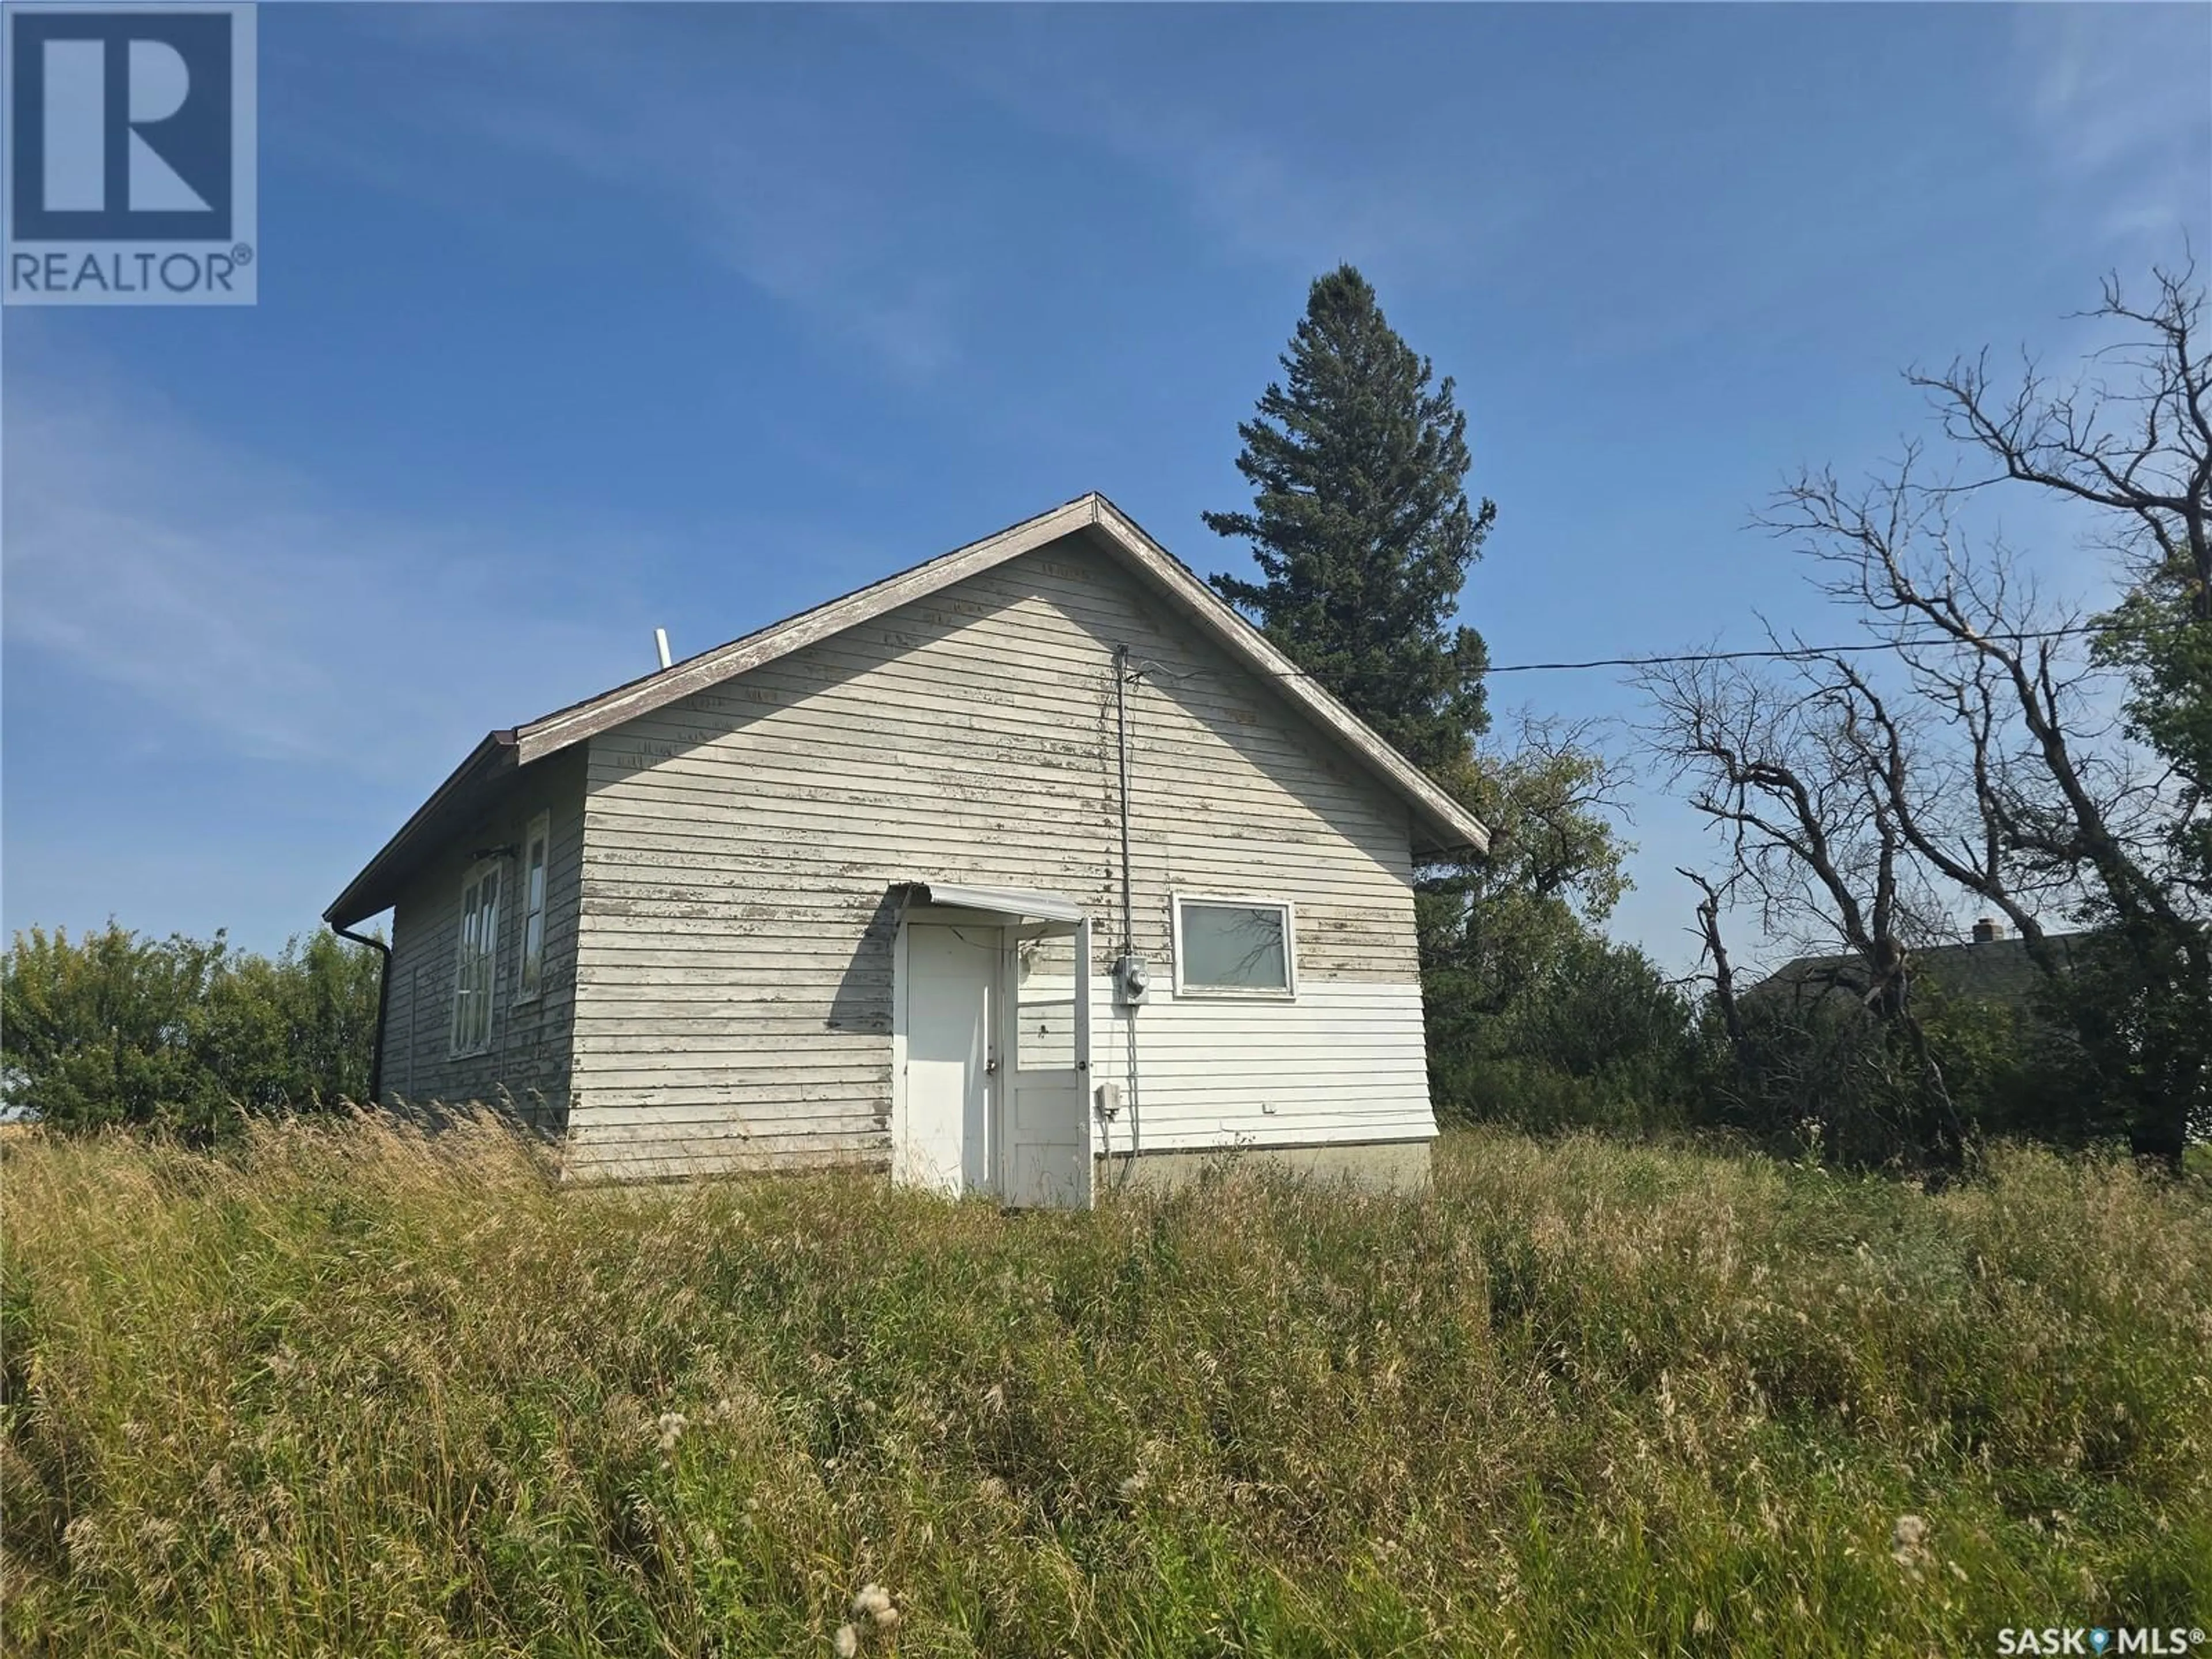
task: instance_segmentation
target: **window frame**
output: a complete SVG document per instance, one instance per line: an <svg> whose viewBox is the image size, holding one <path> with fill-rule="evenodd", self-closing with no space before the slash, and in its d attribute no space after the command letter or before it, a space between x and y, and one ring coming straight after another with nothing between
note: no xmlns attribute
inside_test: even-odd
<svg viewBox="0 0 2212 1659"><path fill-rule="evenodd" d="M536 1002L543 995L546 925L550 902L550 811L542 811L531 820L525 837L519 872L522 886L518 944L518 989L514 1000L517 1005ZM536 894L532 891L532 857L538 859L539 884ZM531 936L533 923L538 930L534 945Z"/></svg>
<svg viewBox="0 0 2212 1659"><path fill-rule="evenodd" d="M496 974L500 925L502 916L505 884L502 861L495 858L477 860L464 875L456 927L453 988L449 1029L449 1058L480 1055L491 1050L495 1030ZM463 1013L465 994L471 989L466 976L476 963L469 954L471 915L484 910L481 888L489 878L493 884L488 925L483 928L477 976L482 979L483 1031L473 1042L465 1040Z"/></svg>
<svg viewBox="0 0 2212 1659"><path fill-rule="evenodd" d="M1178 999L1238 1001L1291 1002L1297 999L1297 985L1295 902L1288 899L1271 896L1174 891L1170 894L1170 912L1174 994ZM1187 979L1182 909L1186 904L1279 911L1282 915L1285 982L1280 987L1235 987L1189 982Z"/></svg>

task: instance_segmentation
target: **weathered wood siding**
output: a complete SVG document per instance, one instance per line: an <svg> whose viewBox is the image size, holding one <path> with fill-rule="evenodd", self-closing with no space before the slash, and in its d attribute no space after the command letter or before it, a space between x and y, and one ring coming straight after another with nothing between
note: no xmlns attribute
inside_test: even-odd
<svg viewBox="0 0 2212 1659"><path fill-rule="evenodd" d="M1423 1137L1434 1133L1423 1067L1407 808L1277 696L1190 629L1085 538L1073 537L589 740L570 1155L577 1173L659 1175L763 1164L885 1159L890 1141L894 883L922 878L1060 891L1085 905L1097 926L1096 1077L1132 1084L1135 1103L1112 1141L1158 1147ZM1182 1000L1173 996L1168 905L1174 891L1287 897L1296 904L1298 998L1293 1004ZM1135 946L1156 968L1154 1001L1137 1015L1133 1045L1104 988L1120 938L1114 647L1126 641L1146 678L1130 690Z"/></svg>
<svg viewBox="0 0 2212 1659"><path fill-rule="evenodd" d="M558 756L518 773L500 801L412 879L393 910L392 991L385 1030L383 1085L386 1096L416 1102L509 1101L535 1125L556 1133L565 1126L574 1022L575 946L584 830L584 756ZM482 1053L455 1056L451 1042L460 900L474 848L506 844L523 849L529 823L540 811L549 815L546 932L541 994L518 1001L523 918L521 858L502 862L490 1048Z"/></svg>

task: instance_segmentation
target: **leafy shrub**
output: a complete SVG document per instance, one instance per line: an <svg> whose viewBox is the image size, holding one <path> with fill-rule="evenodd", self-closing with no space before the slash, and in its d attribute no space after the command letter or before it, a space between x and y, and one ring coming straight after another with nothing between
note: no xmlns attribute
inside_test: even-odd
<svg viewBox="0 0 2212 1659"><path fill-rule="evenodd" d="M1640 951L1580 929L1559 938L1549 952L1528 964L1526 976L1486 1009L1475 1004L1468 988L1449 969L1431 974L1428 987L1431 1096L1440 1113L1463 1120L1503 1123L1541 1133L1580 1127L1637 1132L1680 1127L1695 1116L1700 1059L1691 1005Z"/></svg>
<svg viewBox="0 0 2212 1659"><path fill-rule="evenodd" d="M325 932L289 944L276 959L233 951L220 931L212 941L146 939L112 923L77 941L34 927L17 937L0 963L0 1054L9 1103L35 1109L47 1123L70 1130L120 1124L156 1128L204 1143L234 1126L241 1112L296 1109L367 1097L380 968L376 953Z"/></svg>
<svg viewBox="0 0 2212 1659"><path fill-rule="evenodd" d="M1796 1156L1810 1151L1848 1168L1920 1168L1936 1139L2030 1139L2068 1149L2125 1141L2129 1132L2123 1094L2100 1080L2075 1035L2070 1012L2051 1007L2074 988L2045 988L2027 1000L2009 1001L1954 994L1937 978L1925 975L1912 984L1912 1025L1879 1019L1850 994L1813 988L1794 994L1768 988L1740 999L1741 1040L1730 1042L1715 1007L1704 1010L1707 1076L1699 1119L1742 1133L1769 1150Z"/></svg>

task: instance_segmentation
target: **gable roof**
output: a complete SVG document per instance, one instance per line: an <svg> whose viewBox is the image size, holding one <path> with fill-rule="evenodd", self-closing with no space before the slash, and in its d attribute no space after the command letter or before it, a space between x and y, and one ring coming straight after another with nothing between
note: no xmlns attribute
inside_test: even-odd
<svg viewBox="0 0 2212 1659"><path fill-rule="evenodd" d="M1172 603L1179 614L1341 744L1374 777L1405 801L1413 811L1417 848L1439 852L1488 849L1487 828L1285 656L1187 566L1164 550L1103 495L1094 493L766 628L512 729L491 732L358 874L324 915L332 927L349 927L394 902L400 885L442 840L479 811L507 774L583 742L590 737L742 674L1067 537L1082 534Z"/></svg>
<svg viewBox="0 0 2212 1659"><path fill-rule="evenodd" d="M1912 948L1909 962L1915 975L1961 1000L2025 1006L2043 983L2043 976L2020 937L2008 936L1990 939ZM1753 986L1744 994L1762 999L1787 996L1803 1001L1818 1001L1838 993L1861 994L1867 986L1866 965L1860 957L1847 953L1803 957L1793 959ZM2078 934L2047 935L2063 965L2071 969Z"/></svg>

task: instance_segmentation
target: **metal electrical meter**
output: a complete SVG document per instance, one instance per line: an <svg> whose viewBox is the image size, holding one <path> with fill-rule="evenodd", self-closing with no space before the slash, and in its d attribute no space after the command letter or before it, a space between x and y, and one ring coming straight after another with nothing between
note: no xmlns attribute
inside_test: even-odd
<svg viewBox="0 0 2212 1659"><path fill-rule="evenodd" d="M1143 959L1133 954L1124 954L1114 963L1113 971L1115 1000L1121 1006L1127 1007L1142 1006L1146 1002L1150 982L1150 969Z"/></svg>

